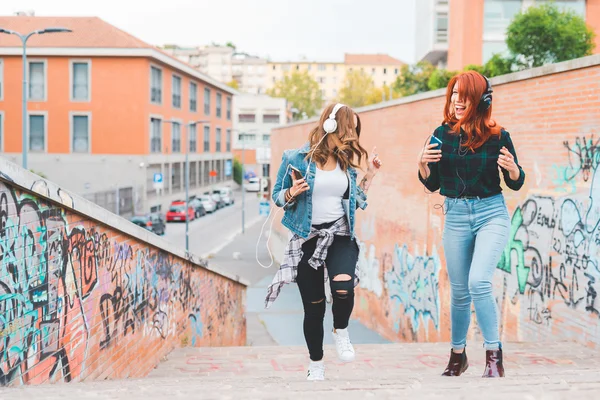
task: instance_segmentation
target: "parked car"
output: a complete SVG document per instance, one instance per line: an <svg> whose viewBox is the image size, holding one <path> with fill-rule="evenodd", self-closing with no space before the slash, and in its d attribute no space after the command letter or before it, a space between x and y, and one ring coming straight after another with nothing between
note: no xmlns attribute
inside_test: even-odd
<svg viewBox="0 0 600 400"><path fill-rule="evenodd" d="M212 197L208 195L204 195L197 197L202 203L202 204L207 213L213 213L216 209L216 204Z"/></svg>
<svg viewBox="0 0 600 400"><path fill-rule="evenodd" d="M225 205L233 205L235 200L234 199L233 191L228 187L221 187L223 188L218 188L213 192L218 192L220 195Z"/></svg>
<svg viewBox="0 0 600 400"><path fill-rule="evenodd" d="M204 193L204 195L210 196L216 204L216 209L220 209L224 207L225 205L223 200L219 192L217 191L213 191L213 193L207 192Z"/></svg>
<svg viewBox="0 0 600 400"><path fill-rule="evenodd" d="M244 187L247 192L257 192L261 191L261 184L263 185L262 190L267 190L268 186L268 182L266 178L253 177L248 179L248 181L244 183Z"/></svg>
<svg viewBox="0 0 600 400"><path fill-rule="evenodd" d="M203 205L202 201L194 196L193 197L189 202L190 207L194 208L195 212L195 218L199 218L206 215L207 212Z"/></svg>
<svg viewBox="0 0 600 400"><path fill-rule="evenodd" d="M171 203L169 210L166 215L167 222L180 221L184 221L186 220L191 221L195 219L195 211L192 207L188 207L186 212L186 205L184 201L175 201Z"/></svg>
<svg viewBox="0 0 600 400"><path fill-rule="evenodd" d="M130 221L137 225L146 229L158 235L164 235L166 230L166 225L164 220L160 214L154 213L144 215L138 215L131 217Z"/></svg>

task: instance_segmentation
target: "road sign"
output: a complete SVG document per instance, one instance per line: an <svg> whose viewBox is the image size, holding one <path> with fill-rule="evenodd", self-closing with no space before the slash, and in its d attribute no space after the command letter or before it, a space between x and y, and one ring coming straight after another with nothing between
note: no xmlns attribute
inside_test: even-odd
<svg viewBox="0 0 600 400"><path fill-rule="evenodd" d="M259 215L263 216L267 216L269 213L270 205L268 201L260 201L259 204Z"/></svg>
<svg viewBox="0 0 600 400"><path fill-rule="evenodd" d="M210 177L216 177L217 175L217 171L215 170L211 170L209 173Z"/></svg>
<svg viewBox="0 0 600 400"><path fill-rule="evenodd" d="M154 187L157 191L163 189L164 187L163 173L154 173L153 178L153 185Z"/></svg>
<svg viewBox="0 0 600 400"><path fill-rule="evenodd" d="M232 160L226 160L225 167L225 176L231 176L232 174Z"/></svg>

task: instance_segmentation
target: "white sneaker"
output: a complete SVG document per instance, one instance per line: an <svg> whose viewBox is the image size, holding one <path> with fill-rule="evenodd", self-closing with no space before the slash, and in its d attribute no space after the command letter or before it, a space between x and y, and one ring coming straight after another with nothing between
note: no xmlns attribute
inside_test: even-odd
<svg viewBox="0 0 600 400"><path fill-rule="evenodd" d="M350 341L348 330L347 328L345 329L337 329L332 332L333 338L336 345L336 348L339 359L344 362L352 362L355 358L355 351Z"/></svg>
<svg viewBox="0 0 600 400"><path fill-rule="evenodd" d="M324 373L325 375L325 367L324 362L323 360L319 361L313 361L311 360L309 364L307 376L307 380L310 381L324 380L325 378Z"/></svg>

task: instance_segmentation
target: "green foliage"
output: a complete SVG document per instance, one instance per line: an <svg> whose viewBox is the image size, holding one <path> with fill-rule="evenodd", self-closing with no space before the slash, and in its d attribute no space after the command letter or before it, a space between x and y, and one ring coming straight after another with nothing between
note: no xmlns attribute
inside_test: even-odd
<svg viewBox="0 0 600 400"><path fill-rule="evenodd" d="M449 71L445 69L435 69L431 74L428 81L428 86L430 90L434 90L442 88L447 88L448 84L453 77L459 73L456 71Z"/></svg>
<svg viewBox="0 0 600 400"><path fill-rule="evenodd" d="M429 79L435 68L430 62L422 61L413 66L405 65L401 68L401 73L396 80L394 84L394 90L398 92L402 96L409 96L417 93L429 91Z"/></svg>
<svg viewBox="0 0 600 400"><path fill-rule="evenodd" d="M233 178L236 183L241 185L242 183L243 176L242 165L240 161L236 158L234 158L233 163Z"/></svg>
<svg viewBox="0 0 600 400"><path fill-rule="evenodd" d="M298 110L294 117L295 121L304 117L310 118L315 115L321 108L323 101L319 85L317 81L312 78L308 71L301 72L295 71L293 73L285 75L283 79L278 81L272 89L268 90L267 94L273 97L277 97L286 98L290 105Z"/></svg>
<svg viewBox="0 0 600 400"><path fill-rule="evenodd" d="M594 32L588 27L583 19L571 11L563 11L554 4L550 3L528 8L526 12L517 15L507 29L507 45L512 55L519 55L524 61L526 67L537 67L545 64L558 62L591 55L594 48Z"/></svg>
<svg viewBox="0 0 600 400"><path fill-rule="evenodd" d="M346 75L344 84L340 91L340 102L352 107L360 107L369 104L374 104L369 102L369 98L375 89L373 81L364 71L355 70L353 71L348 71Z"/></svg>

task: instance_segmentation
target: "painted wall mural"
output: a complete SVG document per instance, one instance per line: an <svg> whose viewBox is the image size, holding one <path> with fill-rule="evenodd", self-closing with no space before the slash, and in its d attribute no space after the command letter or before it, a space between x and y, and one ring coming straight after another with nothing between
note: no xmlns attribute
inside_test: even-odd
<svg viewBox="0 0 600 400"><path fill-rule="evenodd" d="M169 350L183 341L195 346L210 345L243 345L245 341L244 286L201 268L195 267L189 262L80 215L68 211L35 195L26 194L0 181L0 385L11 385L78 380L97 377L112 377L145 376ZM36 192L44 189L37 183Z"/></svg>

